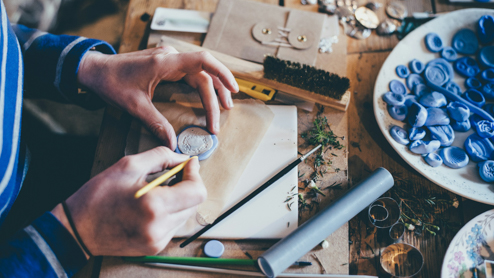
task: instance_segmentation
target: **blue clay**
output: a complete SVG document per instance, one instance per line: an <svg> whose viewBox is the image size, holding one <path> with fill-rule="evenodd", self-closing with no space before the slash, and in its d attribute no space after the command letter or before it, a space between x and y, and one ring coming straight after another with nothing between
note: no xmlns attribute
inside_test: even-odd
<svg viewBox="0 0 494 278"><path fill-rule="evenodd" d="M450 124L450 120L448 115L446 111L446 109L436 108L427 108L427 116L426 120L424 124L426 126L444 125L448 125Z"/></svg>
<svg viewBox="0 0 494 278"><path fill-rule="evenodd" d="M490 114L490 115L494 115L494 104L490 103L486 104L485 104L483 108L483 110Z"/></svg>
<svg viewBox="0 0 494 278"><path fill-rule="evenodd" d="M204 252L206 256L213 258L217 258L221 257L225 250L225 248L223 244L220 241L216 240L211 240L207 242L204 247Z"/></svg>
<svg viewBox="0 0 494 278"><path fill-rule="evenodd" d="M470 111L469 107L464 104L460 102L454 101L455 102L450 102L447 106L447 111L451 118L459 122L467 121L470 116Z"/></svg>
<svg viewBox="0 0 494 278"><path fill-rule="evenodd" d="M490 160L486 161L485 161L478 164L480 177L486 182L493 182L494 180L494 161Z"/></svg>
<svg viewBox="0 0 494 278"><path fill-rule="evenodd" d="M438 167L443 164L443 160L442 160L441 156L436 153L430 153L424 156L424 160L432 167Z"/></svg>
<svg viewBox="0 0 494 278"><path fill-rule="evenodd" d="M494 39L494 17L490 15L483 15L479 20L477 26L477 35L479 39L482 44L487 44L493 41Z"/></svg>
<svg viewBox="0 0 494 278"><path fill-rule="evenodd" d="M396 68L396 72L397 74L400 78L404 78L408 77L408 76L410 73L409 69L406 66L402 65L398 65Z"/></svg>
<svg viewBox="0 0 494 278"><path fill-rule="evenodd" d="M453 128L449 125L444 125L440 126L428 126L428 128L431 133L431 138L435 140L439 140L441 144L441 146L451 146L455 138L455 136Z"/></svg>
<svg viewBox="0 0 494 278"><path fill-rule="evenodd" d="M413 89L413 93L419 98L426 94L428 94L432 92L425 84L416 84Z"/></svg>
<svg viewBox="0 0 494 278"><path fill-rule="evenodd" d="M442 67L434 65L435 66L428 66L425 70L424 76L426 81L429 83L432 83L438 86L442 86L448 82L449 80L449 76L448 74Z"/></svg>
<svg viewBox="0 0 494 278"><path fill-rule="evenodd" d="M397 106L397 105L401 106L405 104L405 97L404 95L391 92L388 92L383 95L383 99L386 103L390 105Z"/></svg>
<svg viewBox="0 0 494 278"><path fill-rule="evenodd" d="M418 140L419 140L423 139L426 135L426 131L424 128L420 127L413 127L408 130L409 138L409 139L413 141Z"/></svg>
<svg viewBox="0 0 494 278"><path fill-rule="evenodd" d="M413 127L420 127L424 125L426 121L428 113L427 109L421 105L417 103L412 103L409 108L408 111L408 120L409 124Z"/></svg>
<svg viewBox="0 0 494 278"><path fill-rule="evenodd" d="M483 94L477 90L475 89L469 89L463 94L463 98L472 104L478 107L481 107L485 105L486 100Z"/></svg>
<svg viewBox="0 0 494 278"><path fill-rule="evenodd" d="M464 147L469 156L472 161L478 162L487 160L492 158L494 151L494 146L492 142L487 138L483 138L474 133L467 138L464 143Z"/></svg>
<svg viewBox="0 0 494 278"><path fill-rule="evenodd" d="M420 61L416 59L413 60L409 62L409 67L412 73L419 74L423 72L424 68L424 64Z"/></svg>
<svg viewBox="0 0 494 278"><path fill-rule="evenodd" d="M494 122L489 121L485 120L481 120L481 121L476 122L473 124L476 130L478 135L483 138L490 138L494 136Z"/></svg>
<svg viewBox="0 0 494 278"><path fill-rule="evenodd" d="M421 140L417 140L412 142L409 146L410 151L417 154L426 154L434 152L440 147L440 142L437 140L425 141Z"/></svg>
<svg viewBox="0 0 494 278"><path fill-rule="evenodd" d="M445 97L442 93L436 92L431 92L433 93L426 94L422 96L419 100L419 103L426 107L436 107L436 108L445 106L447 103L447 101Z"/></svg>
<svg viewBox="0 0 494 278"><path fill-rule="evenodd" d="M446 88L445 89L457 95L461 95L462 94L462 90L459 85L452 81L450 81L442 87Z"/></svg>
<svg viewBox="0 0 494 278"><path fill-rule="evenodd" d="M397 142L403 145L407 145L409 142L408 135L407 131L400 127L395 125L390 130L390 134L393 139Z"/></svg>
<svg viewBox="0 0 494 278"><path fill-rule="evenodd" d="M494 46L490 45L492 46L488 46L484 47L479 51L478 58L482 66L487 67L494 67Z"/></svg>
<svg viewBox="0 0 494 278"><path fill-rule="evenodd" d="M471 125L475 127L480 121L484 120L483 118L475 114L473 114L469 119L469 120L471 123Z"/></svg>
<svg viewBox="0 0 494 278"><path fill-rule="evenodd" d="M474 89L478 89L482 87L482 83L476 78L474 77L470 77L466 79L464 84L467 89L473 88Z"/></svg>
<svg viewBox="0 0 494 278"><path fill-rule="evenodd" d="M438 52L442 50L443 46L443 42L439 35L435 33L428 33L425 37L425 44L429 51L434 52Z"/></svg>
<svg viewBox="0 0 494 278"><path fill-rule="evenodd" d="M473 58L469 57L462 57L454 62L453 65L454 68L457 73L465 77L473 77L477 75L480 71L479 65L478 64Z"/></svg>
<svg viewBox="0 0 494 278"><path fill-rule="evenodd" d="M407 94L405 97L405 105L408 107L410 107L412 103L418 103L418 99L417 96L411 94Z"/></svg>
<svg viewBox="0 0 494 278"><path fill-rule="evenodd" d="M444 47L441 51L441 57L445 59L450 62L452 62L456 60L458 56L456 51L454 48L447 46L448 47Z"/></svg>
<svg viewBox="0 0 494 278"><path fill-rule="evenodd" d="M482 70L481 76L480 74L482 80L486 83L493 83L494 81L494 68L489 68L483 71ZM494 49L493 50L494 52Z"/></svg>
<svg viewBox="0 0 494 278"><path fill-rule="evenodd" d="M180 134L186 130L186 129L193 128L199 128L206 131L206 132L210 134L213 144L211 148L197 155L199 161L205 160L205 159L209 158L216 149L218 146L218 141L217 136L211 133L206 129L202 127L193 125L190 125L183 129L181 133L176 136L178 141L180 137ZM182 154L182 152L179 147L178 144L175 150L176 153Z"/></svg>
<svg viewBox="0 0 494 278"><path fill-rule="evenodd" d="M474 54L477 50L479 46L479 43L476 35L472 30L468 29L463 29L459 31L453 36L452 43L453 48L459 53L461 54L470 55Z"/></svg>
<svg viewBox="0 0 494 278"><path fill-rule="evenodd" d="M469 130L470 130L471 126L471 122L468 120L462 122L458 122L454 120L452 120L451 123L452 129L458 132L465 132Z"/></svg>
<svg viewBox="0 0 494 278"><path fill-rule="evenodd" d="M441 68L447 73L450 80L453 80L454 78L454 70L452 65L446 60L442 58L437 58L432 60L427 63L426 67L437 66Z"/></svg>
<svg viewBox="0 0 494 278"><path fill-rule="evenodd" d="M400 121L404 121L407 116L408 109L407 106L404 105L400 106L396 106L388 105L388 112L393 119Z"/></svg>
<svg viewBox="0 0 494 278"><path fill-rule="evenodd" d="M397 80L392 80L391 82L390 80L389 87L390 91L395 93L405 95L407 92L405 85L401 82Z"/></svg>
<svg viewBox="0 0 494 278"><path fill-rule="evenodd" d="M409 75L406 80L407 87L411 90L413 90L416 85L419 84L424 84L425 86L425 82L424 79L420 75L413 73Z"/></svg>
<svg viewBox="0 0 494 278"><path fill-rule="evenodd" d="M469 160L469 158L466 152L462 149L458 147L452 146L441 149L439 152L439 154L443 160L443 163L448 167L456 169L464 167L468 164Z"/></svg>
<svg viewBox="0 0 494 278"><path fill-rule="evenodd" d="M494 82L490 83L484 84L480 90L482 94L483 94L486 99L493 100L494 98Z"/></svg>

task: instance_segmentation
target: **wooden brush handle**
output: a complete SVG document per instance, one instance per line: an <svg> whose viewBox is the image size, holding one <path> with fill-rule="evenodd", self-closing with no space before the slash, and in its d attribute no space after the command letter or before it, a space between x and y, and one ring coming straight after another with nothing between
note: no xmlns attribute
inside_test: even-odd
<svg viewBox="0 0 494 278"><path fill-rule="evenodd" d="M350 92L348 91L343 95L341 100L337 100L332 98L311 92L269 79L264 78L264 69L263 65L251 62L199 46L182 41L166 36L162 36L158 46L172 46L180 52L189 52L206 51L213 55L218 60L222 63L232 72L234 76L240 79L267 86L272 88L304 99L310 101L319 103L323 105L329 106L342 111L346 111L350 101Z"/></svg>

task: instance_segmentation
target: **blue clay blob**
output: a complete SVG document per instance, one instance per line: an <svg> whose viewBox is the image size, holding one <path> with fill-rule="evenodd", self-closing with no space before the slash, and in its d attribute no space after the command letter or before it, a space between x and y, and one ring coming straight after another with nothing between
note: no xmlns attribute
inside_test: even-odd
<svg viewBox="0 0 494 278"><path fill-rule="evenodd" d="M388 92L383 95L383 99L387 104L395 106L397 105L401 106L404 105L405 101L405 97L404 95L391 92Z"/></svg>
<svg viewBox="0 0 494 278"><path fill-rule="evenodd" d="M444 95L438 92L431 92L433 93L426 94L422 96L419 100L419 103L423 105L425 107L436 107L436 108L445 106L447 103L447 101Z"/></svg>
<svg viewBox="0 0 494 278"><path fill-rule="evenodd" d="M426 135L426 131L424 128L420 127L413 127L408 130L409 138L409 139L413 141L418 140L419 140L423 139Z"/></svg>
<svg viewBox="0 0 494 278"><path fill-rule="evenodd" d="M392 80L391 82L390 80L389 87L390 91L399 94L406 95L407 91L405 85L401 82L397 80Z"/></svg>
<svg viewBox="0 0 494 278"><path fill-rule="evenodd" d="M469 156L472 161L478 162L487 160L491 159L494 151L494 146L492 142L487 138L483 138L474 133L467 138L464 143L464 147Z"/></svg>
<svg viewBox="0 0 494 278"><path fill-rule="evenodd" d="M454 101L455 102L450 102L447 106L447 111L451 118L459 122L467 121L470 116L470 111L469 107L464 104L460 102Z"/></svg>
<svg viewBox="0 0 494 278"><path fill-rule="evenodd" d="M397 75L401 78L407 78L410 73L409 69L405 66L404 65L400 65L396 67L396 71Z"/></svg>
<svg viewBox="0 0 494 278"><path fill-rule="evenodd" d="M486 99L493 100L494 98L494 82L490 83L484 84L480 90L482 94L483 94Z"/></svg>
<svg viewBox="0 0 494 278"><path fill-rule="evenodd" d="M486 83L493 83L494 81L494 68L489 68L483 71L482 70L481 76L480 74L482 80ZM494 49L493 50L494 52Z"/></svg>
<svg viewBox="0 0 494 278"><path fill-rule="evenodd" d="M441 68L447 73L450 80L453 80L454 78L454 70L452 65L446 60L442 58L437 58L432 60L427 63L426 67L437 66Z"/></svg>
<svg viewBox="0 0 494 278"><path fill-rule="evenodd" d="M494 17L490 15L483 15L479 20L477 26L477 35L479 39L482 44L487 44L493 41L494 39Z"/></svg>
<svg viewBox="0 0 494 278"><path fill-rule="evenodd" d="M409 67L412 73L419 74L423 72L424 68L424 64L420 61L416 59L413 60L409 62Z"/></svg>
<svg viewBox="0 0 494 278"><path fill-rule="evenodd" d="M204 130L209 133L213 142L213 146L208 150L198 155L198 160L201 161L206 159L209 158L216 149L218 146L218 141L217 136L211 133L205 128L199 126L191 125L192 126L187 126L187 127L183 129L181 133L177 135L177 140L182 132L189 128L199 128ZM178 146L177 146L175 150L176 153L182 154L182 153Z"/></svg>
<svg viewBox="0 0 494 278"><path fill-rule="evenodd" d="M469 158L466 152L462 149L458 147L452 146L441 149L439 152L439 154L443 160L443 163L447 166L454 169L458 169L464 167L468 164L469 160Z"/></svg>
<svg viewBox="0 0 494 278"><path fill-rule="evenodd" d="M408 111L408 120L409 124L413 127L420 127L424 125L426 121L428 113L427 109L421 105L417 103L412 103L409 108Z"/></svg>
<svg viewBox="0 0 494 278"><path fill-rule="evenodd" d="M487 46L485 47L484 47L479 51L478 58L482 66L483 65L485 67L494 67L494 46Z"/></svg>
<svg viewBox="0 0 494 278"><path fill-rule="evenodd" d="M441 144L441 146L451 146L455 138L455 136L453 128L449 125L444 125L440 126L428 126L428 128L431 133L431 138L435 140L439 140Z"/></svg>
<svg viewBox="0 0 494 278"><path fill-rule="evenodd" d="M407 116L408 112L408 110L407 106L404 105L400 106L396 106L388 105L388 112L393 119L400 121L404 121Z"/></svg>
<svg viewBox="0 0 494 278"><path fill-rule="evenodd" d="M472 125L474 125L478 135L483 138L490 138L494 136L494 122L489 121L485 120L480 120L482 121L474 122L476 123Z"/></svg>
<svg viewBox="0 0 494 278"><path fill-rule="evenodd" d="M479 43L476 35L472 30L468 29L463 29L459 31L453 36L452 43L453 48L459 53L461 54L470 55L474 54L477 50L479 46Z"/></svg>
<svg viewBox="0 0 494 278"><path fill-rule="evenodd" d="M424 76L426 81L434 84L438 86L442 86L448 82L449 80L449 76L448 74L442 67L434 65L435 66L428 66L425 70Z"/></svg>
<svg viewBox="0 0 494 278"><path fill-rule="evenodd" d="M428 33L425 37L425 44L429 51L434 52L438 52L442 50L443 46L443 42L439 35L435 33Z"/></svg>
<svg viewBox="0 0 494 278"><path fill-rule="evenodd" d="M448 115L446 111L446 109L436 108L427 108L427 116L426 120L424 124L426 126L444 125L448 125L450 124L450 120Z"/></svg>
<svg viewBox="0 0 494 278"><path fill-rule="evenodd" d="M480 177L486 182L493 182L494 180L494 161L490 160L486 161L485 161L478 164Z"/></svg>
<svg viewBox="0 0 494 278"><path fill-rule="evenodd" d="M419 98L426 94L428 94L432 92L425 84L416 84L413 89L413 93Z"/></svg>
<svg viewBox="0 0 494 278"><path fill-rule="evenodd" d="M452 81L450 81L443 86L446 90L447 90L457 95L461 95L462 93L462 91L459 85Z"/></svg>
<svg viewBox="0 0 494 278"><path fill-rule="evenodd" d="M426 154L434 152L440 147L440 142L437 140L425 141L421 140L417 140L412 142L409 146L410 151L417 154Z"/></svg>
<svg viewBox="0 0 494 278"><path fill-rule="evenodd" d="M482 93L475 89L468 89L463 95L462 97L469 102L474 105L478 107L483 107L486 101L484 96Z"/></svg>
<svg viewBox="0 0 494 278"><path fill-rule="evenodd" d="M397 142L403 145L407 145L409 142L408 135L407 131L400 127L395 125L390 130L390 134L393 139Z"/></svg>
<svg viewBox="0 0 494 278"><path fill-rule="evenodd" d="M469 57L462 57L454 62L453 65L454 68L457 73L465 77L473 77L477 75L480 71L479 65L477 63L473 58Z"/></svg>
<svg viewBox="0 0 494 278"><path fill-rule="evenodd" d="M424 156L424 160L432 167L438 167L443 164L443 161L441 157L436 153L430 153Z"/></svg>
<svg viewBox="0 0 494 278"><path fill-rule="evenodd" d="M476 78L474 77L470 77L466 79L464 84L467 89L473 88L474 89L478 89L482 87L482 83Z"/></svg>
<svg viewBox="0 0 494 278"><path fill-rule="evenodd" d="M408 107L410 107L412 103L418 103L418 99L417 96L410 94L409 94L405 96L405 105Z"/></svg>
<svg viewBox="0 0 494 278"><path fill-rule="evenodd" d="M454 48L447 46L448 47L444 47L441 51L441 57L445 59L450 62L452 62L456 60L458 56L456 51Z"/></svg>
<svg viewBox="0 0 494 278"><path fill-rule="evenodd" d="M452 120L451 123L452 129L458 132L465 132L469 130L470 130L471 126L471 122L468 120L462 122L458 122L454 120Z"/></svg>
<svg viewBox="0 0 494 278"><path fill-rule="evenodd" d="M217 258L221 257L225 250L225 248L223 244L220 241L216 240L211 240L207 242L204 247L204 252L206 256L213 258Z"/></svg>
<svg viewBox="0 0 494 278"><path fill-rule="evenodd" d="M424 79L420 75L413 73L409 75L406 80L407 87L411 90L413 90L416 85L419 84L424 84L425 86L425 82Z"/></svg>
<svg viewBox="0 0 494 278"><path fill-rule="evenodd" d="M494 104L490 103L486 104L485 104L483 108L483 110L490 114L490 115L494 115Z"/></svg>

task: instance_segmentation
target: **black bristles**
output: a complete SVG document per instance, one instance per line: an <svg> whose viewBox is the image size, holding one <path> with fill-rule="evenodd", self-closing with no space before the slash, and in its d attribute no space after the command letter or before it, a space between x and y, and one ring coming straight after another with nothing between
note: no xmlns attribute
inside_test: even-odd
<svg viewBox="0 0 494 278"><path fill-rule="evenodd" d="M311 66L290 61L283 60L270 56L266 56L264 62L264 77L273 80L308 91L340 100L350 86L350 82L348 78L339 76Z"/></svg>

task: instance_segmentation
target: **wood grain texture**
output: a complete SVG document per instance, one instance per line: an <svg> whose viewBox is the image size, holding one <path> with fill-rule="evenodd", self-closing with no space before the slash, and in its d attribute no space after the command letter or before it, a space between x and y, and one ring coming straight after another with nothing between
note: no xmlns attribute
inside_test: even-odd
<svg viewBox="0 0 494 278"><path fill-rule="evenodd" d="M450 4L448 0L432 0L430 1L434 1L435 7L435 13L440 13L452 11L461 9L474 8L486 8L493 9L494 5L491 1L491 3L460 3L451 3Z"/></svg>

